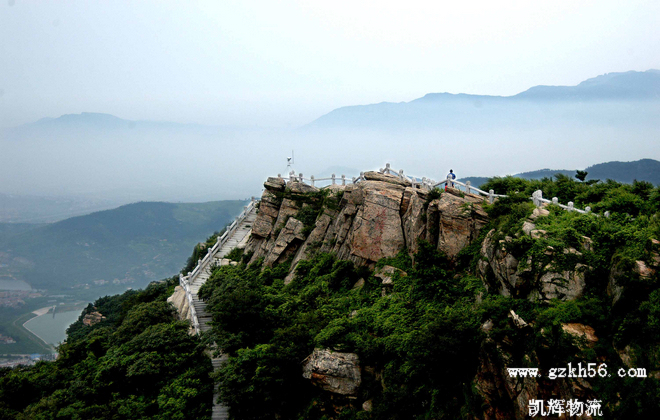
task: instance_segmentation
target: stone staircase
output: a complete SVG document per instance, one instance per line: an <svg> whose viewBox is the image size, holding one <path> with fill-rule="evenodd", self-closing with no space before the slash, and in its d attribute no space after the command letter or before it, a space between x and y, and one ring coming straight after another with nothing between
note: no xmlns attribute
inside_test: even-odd
<svg viewBox="0 0 660 420"><path fill-rule="evenodd" d="M199 331L209 331L211 328L212 315L206 311L207 304L199 298L198 293L202 285L208 280L214 267L224 265L237 264L225 258L224 258L231 250L237 247L243 247L249 238L252 225L256 218L256 207L252 206L247 213L241 220L237 220L238 224L215 252L212 259L206 260L204 264L199 267L197 267L198 271L189 284L189 288L199 327ZM215 420L228 419L228 408L217 402L219 395L217 384L214 389L212 419ZM227 359L227 355L222 355L217 358L212 358L212 349L208 353L211 358L214 371L218 370Z"/></svg>

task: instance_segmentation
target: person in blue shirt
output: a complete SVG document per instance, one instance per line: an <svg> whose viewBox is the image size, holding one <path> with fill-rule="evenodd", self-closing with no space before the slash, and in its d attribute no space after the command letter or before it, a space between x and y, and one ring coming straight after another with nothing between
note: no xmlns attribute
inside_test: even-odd
<svg viewBox="0 0 660 420"><path fill-rule="evenodd" d="M447 174L447 179L456 179L456 175L453 173L453 169L450 169L448 176ZM446 186L449 186L454 187L454 183L452 181L451 183L447 183ZM449 185L450 184L452 185Z"/></svg>

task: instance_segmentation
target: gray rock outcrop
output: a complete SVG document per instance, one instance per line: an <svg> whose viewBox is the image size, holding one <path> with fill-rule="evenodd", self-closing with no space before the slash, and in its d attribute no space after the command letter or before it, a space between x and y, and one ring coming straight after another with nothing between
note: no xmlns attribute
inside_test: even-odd
<svg viewBox="0 0 660 420"><path fill-rule="evenodd" d="M347 353L335 352L325 349L314 349L313 353L304 360L303 365L303 377L310 380L312 384L332 393L343 395L356 395L361 383L361 373L358 356L353 353Z"/></svg>

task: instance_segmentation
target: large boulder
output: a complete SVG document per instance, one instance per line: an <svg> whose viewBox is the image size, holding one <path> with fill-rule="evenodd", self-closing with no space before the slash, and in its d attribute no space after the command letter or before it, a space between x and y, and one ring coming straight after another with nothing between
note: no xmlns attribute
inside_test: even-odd
<svg viewBox="0 0 660 420"><path fill-rule="evenodd" d="M310 380L314 385L330 392L342 395L356 395L361 383L361 371L357 354L349 353L334 352L326 349L314 349L313 353L304 360L303 365L303 377Z"/></svg>
<svg viewBox="0 0 660 420"><path fill-rule="evenodd" d="M264 182L264 187L266 190L273 191L284 191L286 183L285 182L283 178L279 177L269 177L265 183Z"/></svg>
<svg viewBox="0 0 660 420"><path fill-rule="evenodd" d="M383 174L379 172L371 171L364 173L364 179L371 181L377 181L389 183L405 187L409 187L413 184L407 179L403 179L397 176L388 174Z"/></svg>
<svg viewBox="0 0 660 420"><path fill-rule="evenodd" d="M177 311L177 317L181 320L191 319L191 315L189 307L189 302L186 296L185 290L180 286L176 286L172 295L168 297L167 302L171 303L175 307Z"/></svg>
<svg viewBox="0 0 660 420"><path fill-rule="evenodd" d="M319 188L300 182L293 181L295 182L289 182L286 186L285 190L294 193L301 194L313 192L319 192Z"/></svg>

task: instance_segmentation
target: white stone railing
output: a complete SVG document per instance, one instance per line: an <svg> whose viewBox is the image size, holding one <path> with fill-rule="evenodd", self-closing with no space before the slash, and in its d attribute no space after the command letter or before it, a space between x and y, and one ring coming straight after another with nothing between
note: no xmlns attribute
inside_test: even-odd
<svg viewBox="0 0 660 420"><path fill-rule="evenodd" d="M484 196L488 199L489 203L493 203L495 198L506 197L506 195L499 194L495 194L492 189L487 192L471 185L470 181L463 182L453 179L449 176L443 181L437 182L430 178L422 177L421 179L413 176L406 175L402 169L397 172L391 168L390 164L386 163L385 167L379 170L380 173L393 175L410 182L413 188L418 188L428 190L444 185L448 185L457 188L462 187L465 192L469 194L473 193ZM364 176L364 172L360 172L360 176L347 180L344 174L341 178L337 178L334 173L330 178L316 178L312 176L306 179L301 172L298 176L292 170L286 180L289 182L303 182L307 181L311 185L316 187L315 183L321 181L331 181L331 185L335 185L339 180L343 186L349 183L356 184L361 181L365 180ZM530 198L538 208L544 203L551 203L560 207L568 211L574 211L583 214L590 214L592 209L588 206L583 210L575 208L573 202L570 202L566 205L560 204L557 197L553 197L552 200L544 199L541 190L536 190ZM603 216L610 217L610 211L606 211ZM281 174L277 175L281 178Z"/></svg>
<svg viewBox="0 0 660 420"><path fill-rule="evenodd" d="M293 170L288 174L288 178L283 178L280 173L277 176L284 179L288 182L300 182L305 183L305 181L312 186L319 187L315 183L321 182L325 182L329 181L332 182L328 185L340 185L355 184L363 180L365 180L363 171L361 172L359 177L354 177L351 179L347 179L347 177L343 174L338 177L333 173L330 177L320 178L316 178L313 175L306 179L301 172L297 176Z"/></svg>
<svg viewBox="0 0 660 420"><path fill-rule="evenodd" d="M258 202L253 196L250 202L236 218L229 227L227 227L224 233L218 237L216 243L211 247L203 258L199 259L197 264L194 269L185 276L179 274L180 285L185 290L187 299L188 299L193 327L198 335L200 331L198 318L193 303L193 294L190 287L200 273L204 271L213 261L217 253L222 247L231 237L241 224L254 208Z"/></svg>
<svg viewBox="0 0 660 420"><path fill-rule="evenodd" d="M194 307L192 293L190 288L190 284L187 277L185 277L181 274L179 274L179 279L181 287L185 290L186 298L188 300L190 316L192 324L196 334L199 334L200 330L200 327L196 311Z"/></svg>

